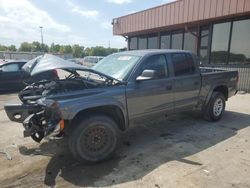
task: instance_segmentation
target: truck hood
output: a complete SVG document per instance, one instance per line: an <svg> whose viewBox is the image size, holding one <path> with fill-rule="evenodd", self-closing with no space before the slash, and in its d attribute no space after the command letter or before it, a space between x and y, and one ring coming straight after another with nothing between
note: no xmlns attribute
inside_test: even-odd
<svg viewBox="0 0 250 188"><path fill-rule="evenodd" d="M22 68L24 71L28 72L31 76L44 72L53 70L58 69L66 70L70 72L73 72L77 70L87 71L93 73L97 74L104 77L108 78L108 79L117 81L117 82L125 84L127 82L122 81L105 74L100 72L93 69L90 69L81 65L75 63L71 61L67 61L54 55L49 54L45 54L41 56L39 56L27 62Z"/></svg>
<svg viewBox="0 0 250 188"><path fill-rule="evenodd" d="M54 55L49 54L45 54L40 56L39 56L27 62L22 68L24 70L30 74L32 76L39 73L57 69L72 70L83 69L84 67L73 62L69 61L67 61Z"/></svg>

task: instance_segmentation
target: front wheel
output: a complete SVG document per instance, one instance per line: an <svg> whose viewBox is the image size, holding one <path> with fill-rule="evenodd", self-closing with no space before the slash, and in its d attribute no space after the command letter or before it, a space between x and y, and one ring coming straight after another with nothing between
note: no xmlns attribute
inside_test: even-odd
<svg viewBox="0 0 250 188"><path fill-rule="evenodd" d="M110 157L115 150L118 143L119 135L118 137L119 132L117 124L110 118L106 116L102 115L95 115L81 121L74 129L69 136L69 148L76 159L82 162L91 162L89 163L98 162L104 160Z"/></svg>
<svg viewBox="0 0 250 188"><path fill-rule="evenodd" d="M207 105L203 107L203 115L206 120L213 121L217 121L221 119L225 110L225 96L220 92L213 92L211 97Z"/></svg>

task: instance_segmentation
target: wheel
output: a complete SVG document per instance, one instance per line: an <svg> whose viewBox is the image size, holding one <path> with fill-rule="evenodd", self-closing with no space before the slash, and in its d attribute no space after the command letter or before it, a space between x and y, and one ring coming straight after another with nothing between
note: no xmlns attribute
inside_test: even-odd
<svg viewBox="0 0 250 188"><path fill-rule="evenodd" d="M209 101L207 105L203 107L203 115L206 120L211 121L217 121L221 119L225 110L225 96L220 92L213 92Z"/></svg>
<svg viewBox="0 0 250 188"><path fill-rule="evenodd" d="M115 150L118 143L119 136L119 132L118 127L114 120L106 116L102 115L93 115L93 116L86 118L81 121L76 125L74 130L70 133L68 142L69 144L69 148L75 158L81 162L90 163L99 162L104 160L108 158L112 155Z"/></svg>

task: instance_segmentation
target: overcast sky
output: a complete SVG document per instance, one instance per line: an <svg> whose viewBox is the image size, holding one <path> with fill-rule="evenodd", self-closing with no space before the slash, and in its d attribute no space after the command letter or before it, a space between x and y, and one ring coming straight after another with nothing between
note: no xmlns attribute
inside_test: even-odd
<svg viewBox="0 0 250 188"><path fill-rule="evenodd" d="M13 44L19 46L21 42L26 41L30 42L35 41L40 41L40 31L39 26L43 26L44 42L49 45L53 42L63 44L79 44L86 47L99 45L107 47L110 41L111 47L121 48L126 46L126 43L123 37L117 36L113 36L111 21L114 18L162 4L174 1L172 0L91 0L29 0L0 0L0 44L8 45Z"/></svg>

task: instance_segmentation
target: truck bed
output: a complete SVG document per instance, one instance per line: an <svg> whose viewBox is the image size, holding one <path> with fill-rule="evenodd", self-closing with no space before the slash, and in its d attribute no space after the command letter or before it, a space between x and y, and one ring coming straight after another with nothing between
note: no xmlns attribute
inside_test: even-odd
<svg viewBox="0 0 250 188"><path fill-rule="evenodd" d="M223 86L224 85L228 87L228 98L234 95L235 94L235 90L237 90L236 85L237 87L238 77L238 71L230 71L221 69L204 67L200 67L201 78L202 80L201 96L206 96L208 91L211 91L211 87L212 88L217 85L218 86L219 85Z"/></svg>

